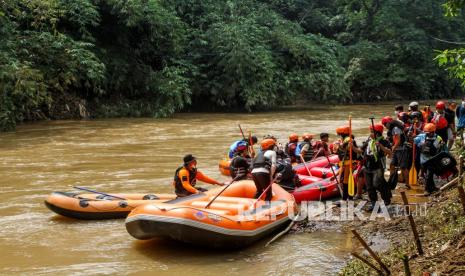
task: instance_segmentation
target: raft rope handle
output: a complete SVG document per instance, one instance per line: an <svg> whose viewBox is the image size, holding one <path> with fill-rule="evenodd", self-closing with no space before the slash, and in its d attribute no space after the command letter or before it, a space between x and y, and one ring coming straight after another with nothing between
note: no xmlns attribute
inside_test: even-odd
<svg viewBox="0 0 465 276"><path fill-rule="evenodd" d="M175 207L170 209L166 209L158 207L159 206L153 206L155 207L161 211L170 211L180 209L190 209L199 211L204 212L208 214L216 215L216 216L229 220L233 222L241 223L242 222L238 220L234 220L230 218L226 217L225 216L210 212L203 209L201 209L193 207L185 206ZM271 209L270 210L271 212Z"/></svg>

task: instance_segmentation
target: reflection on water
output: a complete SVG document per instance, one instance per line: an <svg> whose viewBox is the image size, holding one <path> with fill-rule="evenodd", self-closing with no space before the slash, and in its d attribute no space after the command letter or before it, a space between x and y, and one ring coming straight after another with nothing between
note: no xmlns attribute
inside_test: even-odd
<svg viewBox="0 0 465 276"><path fill-rule="evenodd" d="M313 133L328 132L334 136L335 128L347 123L348 111L352 112L355 135L360 138L366 137L370 122L368 118L373 113L379 120L382 113L391 113L391 106L357 106L352 105L293 112L276 112L253 114L180 114L171 119L125 119L86 121L61 121L43 122L21 126L14 132L0 134L0 201L0 244L3 256L0 260L0 274L20 273L25 274L90 274L161 273L178 274L187 272L191 275L220 274L273 274L322 274L335 273L342 265L351 248L347 241L347 234L335 232L320 232L289 235L264 249L266 240L249 248L238 251L211 251L194 248L168 241L156 241L146 242L136 241L126 233L123 220L97 221L77 221L56 216L44 207L43 200L50 192L71 190L73 184L107 192L133 192L152 193L173 192L171 183L175 169L180 165L184 154L192 153L199 158L198 168L208 175L224 180L217 170L218 160L225 156L230 144L241 137L238 127L239 122L246 133L250 130L260 138L267 134L274 134L284 144L290 132L302 133L309 132Z"/></svg>

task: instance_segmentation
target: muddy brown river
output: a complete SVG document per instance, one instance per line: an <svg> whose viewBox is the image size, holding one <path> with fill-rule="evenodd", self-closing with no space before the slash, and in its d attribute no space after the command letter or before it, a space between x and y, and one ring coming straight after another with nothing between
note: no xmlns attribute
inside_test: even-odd
<svg viewBox="0 0 465 276"><path fill-rule="evenodd" d="M348 257L352 247L350 235L337 231L319 231L312 233L290 234L264 249L268 238L250 247L237 251L223 251L202 249L167 240L137 241L126 232L124 220L82 221L61 217L48 210L43 203L47 195L54 191L71 191L74 185L86 187L104 192L121 192L166 193L172 192L171 181L175 170L182 162L183 154L192 153L198 158L198 168L209 176L223 180L228 180L218 172L218 161L226 155L230 144L241 137L238 127L238 122L246 132L250 130L260 138L267 134L274 134L284 144L290 132L331 133L331 139L335 139L335 128L347 123L348 114L352 111L354 132L356 136L363 137L367 136L369 123L368 117L373 114L379 121L382 114L393 114L393 105L348 105L318 109L247 114L200 113L188 114L179 114L169 119L120 119L85 121L52 121L21 125L15 132L0 133L0 239L0 274L40 275L45 274L65 275L71 274L90 275L94 274L181 275L243 275L288 274L329 275L337 273Z"/></svg>

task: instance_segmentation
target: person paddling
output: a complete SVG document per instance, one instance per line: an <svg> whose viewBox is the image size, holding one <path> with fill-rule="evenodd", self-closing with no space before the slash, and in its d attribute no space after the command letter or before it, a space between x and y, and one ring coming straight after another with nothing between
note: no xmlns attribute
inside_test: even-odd
<svg viewBox="0 0 465 276"><path fill-rule="evenodd" d="M173 185L175 188L175 192L178 197L183 197L202 192L206 191L206 189L200 187L198 188L195 187L197 180L207 183L221 186L225 185L205 175L196 169L197 161L195 157L191 154L188 154L183 157L184 164L176 170L174 177Z"/></svg>
<svg viewBox="0 0 465 276"><path fill-rule="evenodd" d="M270 201L272 198L272 187L268 188L272 184L277 165L277 155L275 150L276 146L276 143L274 139L265 139L261 141L261 150L254 159L252 166L252 177L256 187L256 193L254 198L258 199L267 188L265 199L265 201Z"/></svg>
<svg viewBox="0 0 465 276"><path fill-rule="evenodd" d="M390 144L382 135L384 126L380 124L370 126L370 137L364 144L362 148L364 153L365 165L365 180L367 192L372 206L369 206L368 211L372 211L373 210L378 198L377 191L379 191L383 200L385 205L389 205L391 200L392 194L384 178L385 162L385 156L390 156L391 154Z"/></svg>

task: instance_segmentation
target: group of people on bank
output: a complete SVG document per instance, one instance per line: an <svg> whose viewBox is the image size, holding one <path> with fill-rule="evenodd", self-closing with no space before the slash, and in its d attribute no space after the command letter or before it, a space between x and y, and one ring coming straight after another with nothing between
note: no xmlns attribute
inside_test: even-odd
<svg viewBox="0 0 465 276"><path fill-rule="evenodd" d="M315 142L313 134L305 133L300 136L295 133L289 134L289 139L285 145L280 144L273 135L266 135L260 142L259 150L255 153L254 146L259 140L254 136L236 141L229 147L230 169L233 180L252 178L257 188L256 198L265 195L264 200L271 200L272 194L271 183L277 183L290 190L300 186L299 179L293 170L292 165L313 160L319 156L339 155L338 173L335 177L342 187L342 199L353 199L348 192L350 167L358 173L355 199L361 198L364 185L372 205L378 200L378 191L385 204L389 204L392 196L391 191L392 187L383 175L390 159L389 169L392 177L400 171L399 182L405 183L407 189L410 189L409 171L413 166L418 172L419 182L424 183L426 196L435 191L434 175L444 172L456 174L455 161L447 152L453 147L458 132L461 138L465 123L465 102L458 106L454 101L448 102L438 101L434 111L427 105L420 109L418 102L411 102L406 112L401 105L395 107L395 116L384 116L379 124L372 120L368 125L371 134L361 145L357 144L349 126L341 126L335 129L338 138L330 144L330 133L321 133ZM218 185L225 185L197 171L195 157L186 154L183 166L176 170L174 184L177 196L184 196L200 192L200 188L195 187L196 180ZM453 161L446 164L439 162L438 156L445 156ZM455 117L458 117L458 125L455 124ZM443 166L442 170L437 168Z"/></svg>

